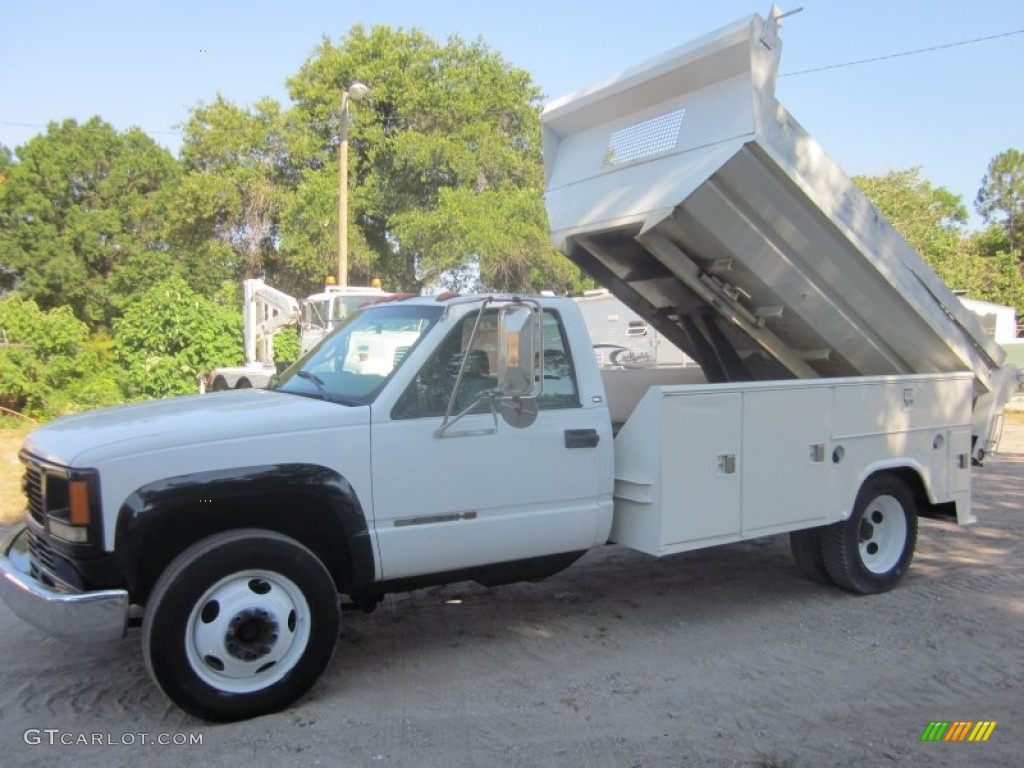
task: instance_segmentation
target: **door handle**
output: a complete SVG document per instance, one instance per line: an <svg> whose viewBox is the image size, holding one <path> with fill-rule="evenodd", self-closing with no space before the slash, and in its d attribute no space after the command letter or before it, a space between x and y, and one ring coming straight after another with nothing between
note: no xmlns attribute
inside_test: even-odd
<svg viewBox="0 0 1024 768"><path fill-rule="evenodd" d="M565 440L565 446L567 449L596 447L599 443L600 438L596 429L569 429L564 432Z"/></svg>

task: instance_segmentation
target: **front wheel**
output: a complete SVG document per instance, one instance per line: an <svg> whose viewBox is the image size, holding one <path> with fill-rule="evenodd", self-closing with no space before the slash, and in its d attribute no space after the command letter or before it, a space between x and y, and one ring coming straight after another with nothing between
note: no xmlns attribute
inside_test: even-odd
<svg viewBox="0 0 1024 768"><path fill-rule="evenodd" d="M869 479L859 492L851 515L847 520L821 529L822 558L828 574L837 585L857 594L875 594L893 588L909 568L916 544L918 521L913 496L901 480L891 475L879 475Z"/></svg>
<svg viewBox="0 0 1024 768"><path fill-rule="evenodd" d="M187 712L207 720L237 720L277 711L296 700L312 686L330 660L338 635L340 612L338 595L331 576L317 557L299 542L275 532L259 530L238 530L210 536L185 551L168 566L152 590L143 624L143 655L151 676L170 699Z"/></svg>

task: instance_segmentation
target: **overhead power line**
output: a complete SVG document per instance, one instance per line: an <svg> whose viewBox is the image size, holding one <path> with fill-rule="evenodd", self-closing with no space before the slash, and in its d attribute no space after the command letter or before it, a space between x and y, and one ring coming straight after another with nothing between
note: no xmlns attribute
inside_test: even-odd
<svg viewBox="0 0 1024 768"><path fill-rule="evenodd" d="M4 121L0 121L0 125L4 125L17 127L36 128L43 128L47 126L41 126L41 125L18 122Z"/></svg>
<svg viewBox="0 0 1024 768"><path fill-rule="evenodd" d="M831 70L856 66L882 61L932 52L975 44L1018 35L1024 34L1024 29L1019 29L1006 32L928 47L910 50L868 58L804 69L780 74L779 77L790 77ZM38 129L45 129L46 125L33 124L0 120L0 125ZM180 134L184 131L180 128L153 130L141 129L148 134Z"/></svg>
<svg viewBox="0 0 1024 768"><path fill-rule="evenodd" d="M48 125L35 124L0 120L0 125L38 129L46 129ZM158 129L150 130L142 128L138 126L131 126L138 128L148 134L160 134L181 133L182 129ZM57 123L62 121L55 120Z"/></svg>
<svg viewBox="0 0 1024 768"><path fill-rule="evenodd" d="M891 59L910 56L989 41L1016 35L1024 34L1024 29L1012 31L945 44L884 55L875 57L805 69L781 74L780 77L788 77L835 69L850 67Z"/></svg>

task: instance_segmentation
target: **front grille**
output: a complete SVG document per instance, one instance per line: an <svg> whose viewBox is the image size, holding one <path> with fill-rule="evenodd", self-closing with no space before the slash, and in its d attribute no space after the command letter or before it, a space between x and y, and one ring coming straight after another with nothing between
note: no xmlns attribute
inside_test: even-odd
<svg viewBox="0 0 1024 768"><path fill-rule="evenodd" d="M49 461L22 450L19 457L24 466L22 486L27 503L26 520L35 534L33 538L32 561L45 571L53 571L59 579L66 581L74 575L67 571L77 571L77 566L68 564L95 557L102 552L103 530L102 513L99 501L99 478L96 470L87 468L75 468ZM74 483L83 483L86 494L83 509L86 519L72 524L71 491ZM76 505L83 501L77 498Z"/></svg>
<svg viewBox="0 0 1024 768"><path fill-rule="evenodd" d="M27 533L28 547L34 569L37 565L51 571L55 569L54 553L49 543L43 538L37 535L30 527Z"/></svg>
<svg viewBox="0 0 1024 768"><path fill-rule="evenodd" d="M33 519L42 524L44 520L44 507L43 474L40 468L32 464L27 464L23 480L23 489L28 501L28 509Z"/></svg>

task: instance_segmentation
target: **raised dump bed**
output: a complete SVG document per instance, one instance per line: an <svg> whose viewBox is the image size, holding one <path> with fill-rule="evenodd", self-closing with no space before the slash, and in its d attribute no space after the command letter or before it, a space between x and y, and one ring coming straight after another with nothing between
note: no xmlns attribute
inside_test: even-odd
<svg viewBox="0 0 1024 768"><path fill-rule="evenodd" d="M752 16L549 104L543 114L549 221L555 245L701 365L710 382L972 371L975 378L975 433L977 450L990 449L997 435L1002 405L1017 382L1015 369L1003 368L1004 353L951 291L774 97L781 47L776 8L767 20Z"/></svg>

